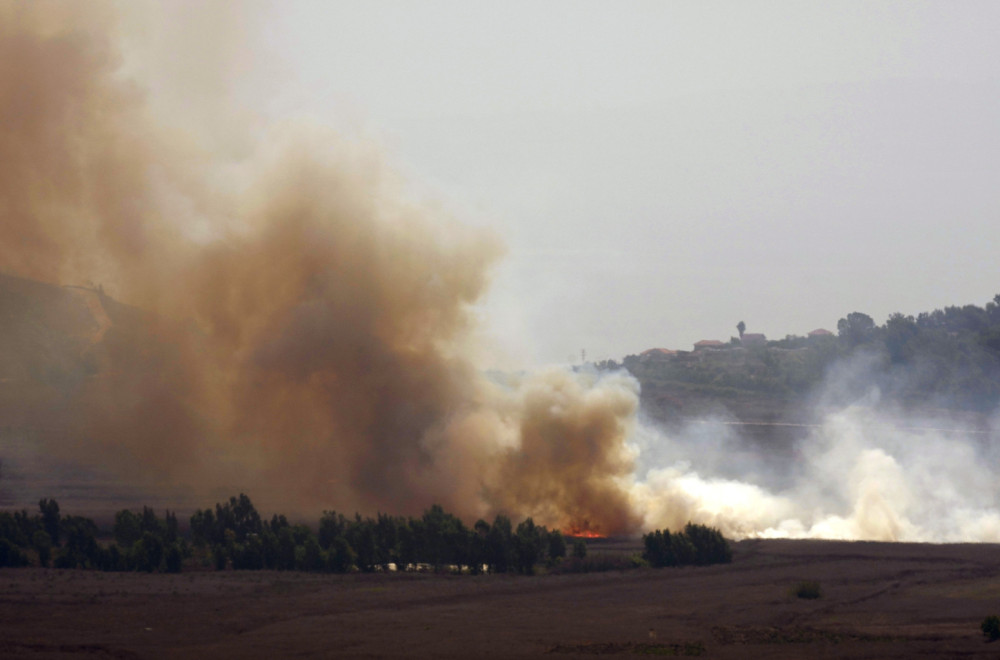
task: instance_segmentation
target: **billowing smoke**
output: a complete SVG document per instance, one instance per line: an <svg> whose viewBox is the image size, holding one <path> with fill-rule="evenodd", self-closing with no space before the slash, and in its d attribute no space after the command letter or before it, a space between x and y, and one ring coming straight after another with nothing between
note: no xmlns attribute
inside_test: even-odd
<svg viewBox="0 0 1000 660"><path fill-rule="evenodd" d="M646 458L635 491L647 527L678 527L690 520L719 527L730 537L771 537L953 542L1000 542L1000 489L994 477L997 465L995 420L981 419L976 423L947 413L921 414L882 403L877 388L853 403L827 408L824 402L843 400L842 380L846 375L860 382L875 379L865 359L842 362L823 386L817 410L824 410L815 424L801 424L792 447L762 448L740 431L741 425L725 418L695 421L669 433L646 426L635 436Z"/></svg>
<svg viewBox="0 0 1000 660"><path fill-rule="evenodd" d="M614 534L700 522L717 526L730 536L813 536L891 540L1000 540L994 455L958 422L876 413L875 401L831 407L797 442L768 456L724 420L701 420L667 433L637 421L638 385L629 375L551 370L489 378L476 368L475 306L488 287L491 268L503 251L494 238L409 199L402 184L372 149L314 127L241 125L247 116L209 98L211 131L183 125L207 102L212 62L186 46L179 76L199 75L196 94L154 111L120 47L130 25L113 4L34 2L0 4L0 274L56 284L93 284L83 289L56 289L6 277L0 317L0 403L5 433L38 443L49 454L98 469L180 506L204 505L243 489L265 508L313 514L325 508L414 514L436 502L468 519L502 513L565 529ZM232 59L220 30L213 48ZM182 115L182 122L164 124L165 115Z"/></svg>
<svg viewBox="0 0 1000 660"><path fill-rule="evenodd" d="M642 521L631 499L630 489L636 452L628 445L638 404L638 392L635 380L626 375L611 375L600 379L594 374L572 374L562 370L551 370L528 379L515 392L517 413L512 420L516 427L514 434L518 441L500 454L498 468L488 493L491 500L506 510L520 511L543 520L567 520L571 532L618 533L637 530Z"/></svg>
<svg viewBox="0 0 1000 660"><path fill-rule="evenodd" d="M114 471L151 491L196 499L247 490L266 506L416 513L436 501L464 516L534 515L540 523L613 532L633 530L640 522L621 480L632 474L632 458L625 446L638 399L630 380L544 372L504 383L492 382L472 367L473 307L487 288L490 268L502 252L496 240L407 199L402 185L372 150L314 127L274 128L240 161L193 143L182 127L155 122L140 83L124 76L119 42L123 23L112 5L16 3L0 7L0 272L52 283L100 283L100 289L73 292L92 320L79 346L80 366L43 379L48 385L34 409L13 402L49 452Z"/></svg>

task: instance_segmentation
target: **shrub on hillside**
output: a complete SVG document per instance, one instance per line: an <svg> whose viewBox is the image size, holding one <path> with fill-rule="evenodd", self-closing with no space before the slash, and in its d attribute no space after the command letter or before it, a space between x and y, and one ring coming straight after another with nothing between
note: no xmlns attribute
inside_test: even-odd
<svg viewBox="0 0 1000 660"><path fill-rule="evenodd" d="M814 581L804 581L796 585L792 590L792 594L801 599L817 599L821 597L822 593L819 583Z"/></svg>
<svg viewBox="0 0 1000 660"><path fill-rule="evenodd" d="M705 565L732 562L732 554L728 543L718 530L702 525L688 523L683 532L672 533L668 530L656 530L643 536L644 551L643 557L652 567L660 567L690 565Z"/></svg>
<svg viewBox="0 0 1000 660"><path fill-rule="evenodd" d="M990 641L994 641L1000 638L1000 617L994 615L990 615L983 620L980 627L985 637Z"/></svg>

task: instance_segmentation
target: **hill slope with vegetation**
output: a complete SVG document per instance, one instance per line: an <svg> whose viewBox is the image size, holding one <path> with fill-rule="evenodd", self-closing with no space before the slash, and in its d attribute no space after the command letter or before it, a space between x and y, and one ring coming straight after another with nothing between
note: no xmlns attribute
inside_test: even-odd
<svg viewBox="0 0 1000 660"><path fill-rule="evenodd" d="M642 382L644 404L654 416L664 419L701 414L718 402L738 417L771 420L796 418L796 410L821 398L833 404L858 400L877 392L878 399L905 407L921 406L982 413L992 411L1000 404L1000 294L984 306L952 306L912 316L894 313L881 326L865 313L853 312L839 320L836 335L806 337L789 335L783 339L745 347L737 337L720 347L670 354L656 352L627 356L620 366L612 361L597 364L598 368L626 368Z"/></svg>

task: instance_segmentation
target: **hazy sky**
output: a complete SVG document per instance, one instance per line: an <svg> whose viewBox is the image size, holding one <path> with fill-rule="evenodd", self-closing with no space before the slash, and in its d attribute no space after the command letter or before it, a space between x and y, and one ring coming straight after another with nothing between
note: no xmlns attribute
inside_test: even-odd
<svg viewBox="0 0 1000 660"><path fill-rule="evenodd" d="M836 326L837 319L853 311L867 312L880 324L890 312L914 313L952 304L983 304L1000 291L996 256L1000 242L1000 5L994 2L383 2L283 2L262 9L258 37L264 45L248 66L266 72L266 116L304 116L383 144L387 160L464 222L491 227L509 247L483 311L493 333L512 356L527 362L562 362L586 349L589 358L617 358L655 346L689 349L700 338L729 339L738 321L773 338Z"/></svg>

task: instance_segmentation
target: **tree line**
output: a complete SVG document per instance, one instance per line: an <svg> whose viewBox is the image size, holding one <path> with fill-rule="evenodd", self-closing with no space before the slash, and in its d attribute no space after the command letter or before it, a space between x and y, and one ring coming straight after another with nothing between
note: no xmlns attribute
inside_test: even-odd
<svg viewBox="0 0 1000 660"><path fill-rule="evenodd" d="M191 548L180 533L176 515L168 511L162 519L151 509L144 506L141 513L123 510L116 514L113 532L114 544L102 545L98 540L100 530L92 519L74 515L61 515L58 503L50 498L39 501L39 513L33 516L26 511L0 512L0 566L28 566L35 560L43 567L96 569L106 571L147 571L180 572L184 559L191 556Z"/></svg>
<svg viewBox="0 0 1000 660"><path fill-rule="evenodd" d="M533 574L537 565L555 563L567 556L567 541L559 530L549 530L528 518L514 526L508 517L499 514L491 524L479 519L470 529L459 518L434 505L418 518L379 514L375 517L348 516L332 511L323 512L315 532L307 525L291 524L284 515L273 515L269 521L262 519L246 495L242 494L212 508L196 511L191 519L190 530L193 546L209 553L217 569L257 570L264 569L328 572L407 570L450 570L475 574L483 572ZM575 555L586 555L586 545L578 539L571 548Z"/></svg>
<svg viewBox="0 0 1000 660"><path fill-rule="evenodd" d="M721 563L730 563L732 559L732 551L727 541L718 530L702 525L688 523L683 532L672 533L668 530L656 530L642 537L644 549L643 557L652 567L661 567L691 565L705 565Z"/></svg>
<svg viewBox="0 0 1000 660"><path fill-rule="evenodd" d="M357 572L430 570L472 574L489 573L535 574L540 567L559 572L612 570L649 565L656 567L731 561L728 542L713 528L689 524L683 532L656 531L642 538L646 549L642 557L589 556L584 539L566 537L558 530L550 530L528 518L515 526L507 516L497 515L491 524L480 519L471 528L436 504L418 518L380 514L375 517L347 516L331 510L323 513L316 528L290 523L284 515L274 515L268 520L261 516L247 495L243 494L192 514L187 530L181 530L176 515L167 510L162 518L147 506L140 511L122 510L116 513L110 539L99 540L100 531L93 519L61 514L56 500L41 499L38 514L30 515L27 510L0 513L0 567L33 565L112 571L180 572L184 566L222 570L281 570L340 573Z"/></svg>
<svg viewBox="0 0 1000 660"><path fill-rule="evenodd" d="M732 338L728 349L702 352L701 359L674 359L647 362L635 355L627 356L621 364L643 382L673 383L723 395L747 391L790 397L805 395L823 383L838 365L854 364L855 378L844 378L838 383L844 396L862 396L871 386L877 386L885 399L907 404L931 403L937 406L989 411L1000 405L1000 293L982 307L975 305L951 306L910 316L894 312L880 326L866 313L853 312L838 320L836 335L807 337L791 335L743 350L739 338ZM595 365L599 368L619 368L612 360Z"/></svg>

